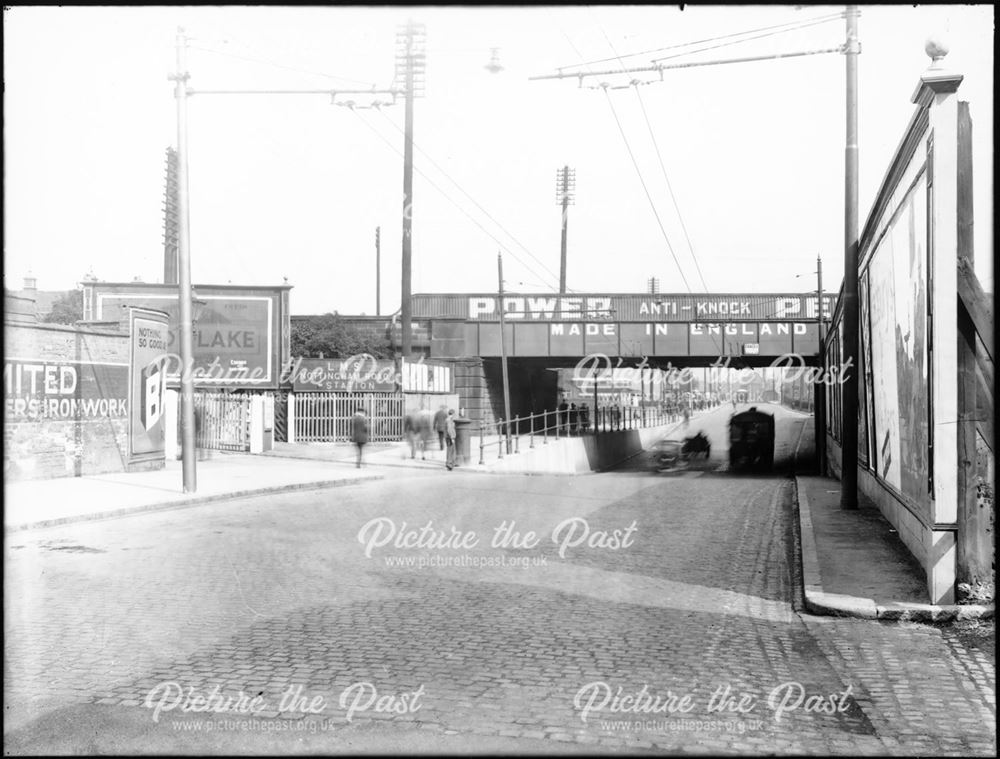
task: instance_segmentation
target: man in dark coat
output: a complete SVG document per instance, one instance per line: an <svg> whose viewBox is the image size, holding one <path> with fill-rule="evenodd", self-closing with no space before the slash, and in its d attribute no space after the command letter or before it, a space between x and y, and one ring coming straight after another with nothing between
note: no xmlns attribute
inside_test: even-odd
<svg viewBox="0 0 1000 759"><path fill-rule="evenodd" d="M363 448L369 439L369 434L368 421L364 409L359 407L356 412L352 420L352 441L357 447L357 452L356 467L360 469L363 459Z"/></svg>
<svg viewBox="0 0 1000 759"><path fill-rule="evenodd" d="M439 442L439 450L445 450L445 445L446 431L448 412L445 405L441 405L435 414L433 420L433 430L437 433Z"/></svg>

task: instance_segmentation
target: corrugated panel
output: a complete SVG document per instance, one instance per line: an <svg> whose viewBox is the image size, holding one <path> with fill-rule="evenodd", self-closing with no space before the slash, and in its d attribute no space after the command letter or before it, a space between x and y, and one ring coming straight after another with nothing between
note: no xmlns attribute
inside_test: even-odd
<svg viewBox="0 0 1000 759"><path fill-rule="evenodd" d="M655 295L643 294L578 294L568 295L511 293L504 296L505 314L511 322L552 321L609 321L628 322L664 321L680 322L701 321L755 321L768 320L783 321L812 319L816 317L816 296L797 294L722 294L700 295L674 294ZM426 294L413 296L413 318L461 318L473 321L498 321L497 294L474 294ZM825 295L826 312L831 314L836 298L832 295Z"/></svg>

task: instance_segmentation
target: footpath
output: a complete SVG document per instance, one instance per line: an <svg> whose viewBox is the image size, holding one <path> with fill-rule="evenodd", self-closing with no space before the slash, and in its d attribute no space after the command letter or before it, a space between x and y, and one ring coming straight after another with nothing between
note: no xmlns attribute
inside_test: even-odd
<svg viewBox="0 0 1000 759"><path fill-rule="evenodd" d="M255 455L209 451L196 464L196 492L184 493L181 461L167 461L165 469L144 472L118 473L4 483L4 527L7 532L47 527L163 509L192 506L210 502L277 492L342 486L384 478L384 473L376 472L370 467L356 468L352 457L350 464L331 461L292 460Z"/></svg>
<svg viewBox="0 0 1000 759"><path fill-rule="evenodd" d="M840 508L840 481L831 478L797 475L796 484L801 542L803 579L806 606L810 613L907 622L947 623L959 620L990 619L994 614L994 605L935 605L929 603L924 571L906 547L892 526L871 501L859 492L859 509L847 511Z"/></svg>

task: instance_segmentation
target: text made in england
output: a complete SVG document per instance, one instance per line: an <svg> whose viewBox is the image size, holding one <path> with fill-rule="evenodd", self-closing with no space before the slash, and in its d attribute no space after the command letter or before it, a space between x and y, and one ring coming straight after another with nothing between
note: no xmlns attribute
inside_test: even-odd
<svg viewBox="0 0 1000 759"><path fill-rule="evenodd" d="M808 325L804 323L748 323L692 323L688 324L648 323L641 325L646 336L662 336L688 333L693 336L717 335L757 337L762 336L803 335L807 334ZM566 322L550 324L550 335L555 336L591 336L618 337L620 323L576 323Z"/></svg>

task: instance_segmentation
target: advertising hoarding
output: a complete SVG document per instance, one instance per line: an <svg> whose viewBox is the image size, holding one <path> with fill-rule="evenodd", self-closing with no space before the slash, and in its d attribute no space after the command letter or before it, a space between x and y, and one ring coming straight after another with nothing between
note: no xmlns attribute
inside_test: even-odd
<svg viewBox="0 0 1000 759"><path fill-rule="evenodd" d="M288 286L250 287L211 285L195 285L192 377L196 386L277 388L283 357L287 357L288 347L282 343L289 333L287 306ZM179 308L177 286L139 283L85 283L85 318L100 321L121 319L123 307L136 307L162 311L168 313L167 378L172 385L180 381Z"/></svg>
<svg viewBox="0 0 1000 759"><path fill-rule="evenodd" d="M129 311L130 360L129 365L129 458L131 462L165 457L165 430L164 405L167 382L167 363L165 355L169 349L168 317L167 313L132 307Z"/></svg>
<svg viewBox="0 0 1000 759"><path fill-rule="evenodd" d="M116 419L128 417L128 378L129 368L125 363L94 362L58 359L6 358L4 366L5 418L6 422L57 420L95 421L109 418Z"/></svg>

